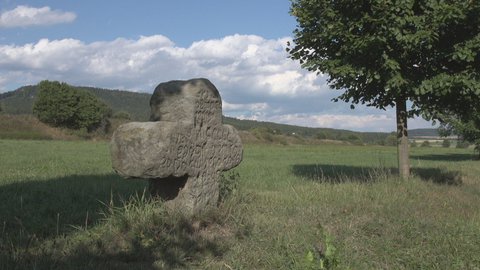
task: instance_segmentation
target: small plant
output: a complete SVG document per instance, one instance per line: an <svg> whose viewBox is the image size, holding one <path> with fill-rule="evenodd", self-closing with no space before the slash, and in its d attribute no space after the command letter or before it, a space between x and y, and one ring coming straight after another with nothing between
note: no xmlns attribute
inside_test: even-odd
<svg viewBox="0 0 480 270"><path fill-rule="evenodd" d="M231 171L227 173L229 174L222 174L219 185L219 202L223 202L224 201L229 197L236 193L238 189L240 176L238 172L234 171Z"/></svg>
<svg viewBox="0 0 480 270"><path fill-rule="evenodd" d="M332 236L323 230L323 242L315 246L312 250L308 250L305 256L305 265L304 269L319 270L328 269L332 269L338 265L338 261L336 248L333 244L333 240Z"/></svg>

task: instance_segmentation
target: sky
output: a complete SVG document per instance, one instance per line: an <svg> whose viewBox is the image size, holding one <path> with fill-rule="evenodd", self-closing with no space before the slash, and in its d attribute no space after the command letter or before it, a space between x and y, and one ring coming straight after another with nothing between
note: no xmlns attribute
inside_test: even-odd
<svg viewBox="0 0 480 270"><path fill-rule="evenodd" d="M150 1L76 0L25 1L0 0L0 93L14 90L21 86L35 84L42 80L56 80L79 86L88 86L151 93L159 83L171 80L181 80L201 77L209 79L218 89L222 97L224 115L238 118L314 127L338 128L359 131L376 131L389 132L395 130L395 109L381 110L364 106L356 106L353 111L348 103L331 101L342 91L330 89L327 83L327 75L314 73L303 70L298 62L290 59L286 51L287 42L292 40L297 21L289 14L290 0L174 0ZM432 124L420 118L409 120L409 128L430 128Z"/></svg>

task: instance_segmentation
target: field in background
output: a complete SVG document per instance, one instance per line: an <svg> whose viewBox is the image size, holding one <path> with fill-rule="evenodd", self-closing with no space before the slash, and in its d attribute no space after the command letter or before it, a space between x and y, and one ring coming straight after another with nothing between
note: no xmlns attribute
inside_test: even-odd
<svg viewBox="0 0 480 270"><path fill-rule="evenodd" d="M164 269L187 268L216 269L320 269L324 268L359 269L480 269L480 167L471 150L447 148L413 148L411 155L414 178L406 181L398 179L395 174L396 152L395 147L332 145L300 146L246 145L243 164L225 175L223 188L229 195L217 210L188 220L178 214L165 211L160 204L144 196L145 182L140 180L123 180L112 172L107 143L79 141L28 141L0 140L0 269Z"/></svg>

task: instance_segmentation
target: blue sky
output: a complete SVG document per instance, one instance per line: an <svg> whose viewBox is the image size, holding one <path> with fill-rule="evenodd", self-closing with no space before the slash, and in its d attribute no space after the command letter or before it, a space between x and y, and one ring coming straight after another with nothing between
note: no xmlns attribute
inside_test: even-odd
<svg viewBox="0 0 480 270"><path fill-rule="evenodd" d="M288 14L290 4L289 0L254 0L230 1L226 0L102 1L75 1L71 0L55 1L18 1L0 0L0 92L10 91L27 84L34 84L44 79L64 81L71 84L147 92L151 92L158 83L170 80L206 77L216 85L222 95L224 114L240 118L317 127L326 127L365 131L393 131L395 127L394 109L383 111L360 106L353 110L344 102L335 103L330 100L341 93L327 88L325 75L317 76L300 68L300 64L289 59L285 49L295 27L295 19ZM430 127L429 123L421 119L410 120L410 128Z"/></svg>

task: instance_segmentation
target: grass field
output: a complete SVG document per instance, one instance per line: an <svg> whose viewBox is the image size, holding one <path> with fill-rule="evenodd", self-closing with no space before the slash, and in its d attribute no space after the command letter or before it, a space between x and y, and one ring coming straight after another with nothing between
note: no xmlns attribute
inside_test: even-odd
<svg viewBox="0 0 480 270"><path fill-rule="evenodd" d="M191 219L165 210L159 202L153 201L143 194L147 183L139 180L124 180L115 175L111 168L107 143L78 141L26 141L0 140L0 269L284 269L480 269L480 167L471 150L447 148L413 148L411 155L414 178L400 181L395 174L396 149L392 147L329 145L297 146L246 145L242 164L231 173L226 173L225 182L231 193L218 208Z"/></svg>

